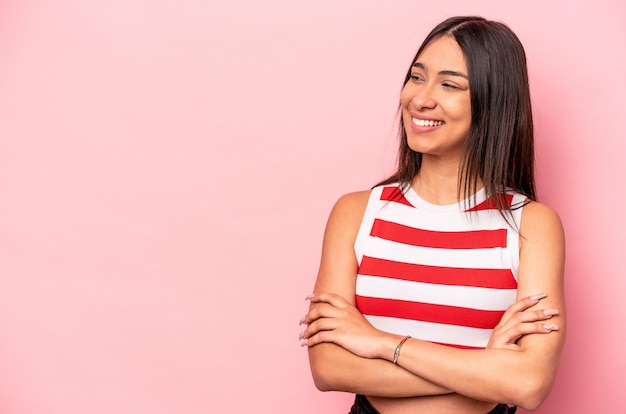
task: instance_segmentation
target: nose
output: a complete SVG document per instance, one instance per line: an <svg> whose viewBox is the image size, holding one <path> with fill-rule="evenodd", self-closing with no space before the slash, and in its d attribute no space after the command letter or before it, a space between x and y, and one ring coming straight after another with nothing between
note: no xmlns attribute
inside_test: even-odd
<svg viewBox="0 0 626 414"><path fill-rule="evenodd" d="M432 109L437 106L436 100L434 96L433 91L430 85L422 85L421 87L417 88L411 100L414 107L418 110L428 109Z"/></svg>

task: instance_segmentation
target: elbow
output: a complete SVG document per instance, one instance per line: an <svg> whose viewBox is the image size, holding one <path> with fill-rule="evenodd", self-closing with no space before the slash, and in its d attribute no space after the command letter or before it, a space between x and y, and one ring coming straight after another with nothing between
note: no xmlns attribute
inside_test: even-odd
<svg viewBox="0 0 626 414"><path fill-rule="evenodd" d="M552 387L553 381L543 378L533 378L519 388L515 400L515 405L529 411L533 411L538 409L547 397Z"/></svg>
<svg viewBox="0 0 626 414"><path fill-rule="evenodd" d="M331 381L329 381L329 378L319 373L313 372L313 380L315 385L318 390L324 392L333 390L333 387Z"/></svg>
<svg viewBox="0 0 626 414"><path fill-rule="evenodd" d="M522 400L521 402L516 404L517 406L522 408L525 410L530 411L534 411L538 409L541 405L543 401L543 399L536 396L532 396Z"/></svg>
<svg viewBox="0 0 626 414"><path fill-rule="evenodd" d="M309 359L311 372L314 383L317 389L324 392L337 390L335 386L333 376L332 377L333 370L328 365L327 359L318 354L319 350L309 349Z"/></svg>
<svg viewBox="0 0 626 414"><path fill-rule="evenodd" d="M318 390L323 392L332 391L337 391L338 389L336 382L336 380L332 374L333 370L325 364L319 361L311 361L311 371L313 380L315 385Z"/></svg>

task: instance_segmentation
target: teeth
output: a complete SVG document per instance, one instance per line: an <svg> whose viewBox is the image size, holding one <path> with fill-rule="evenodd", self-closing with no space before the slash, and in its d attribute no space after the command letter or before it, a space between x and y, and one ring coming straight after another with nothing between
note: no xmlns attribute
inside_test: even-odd
<svg viewBox="0 0 626 414"><path fill-rule="evenodd" d="M415 118L412 118L412 122L416 125L418 126L425 127L439 126L443 124L443 121L423 120Z"/></svg>

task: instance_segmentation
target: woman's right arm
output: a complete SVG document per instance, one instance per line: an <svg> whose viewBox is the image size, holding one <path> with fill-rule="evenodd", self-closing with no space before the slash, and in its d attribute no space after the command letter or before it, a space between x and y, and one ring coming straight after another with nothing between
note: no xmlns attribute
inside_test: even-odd
<svg viewBox="0 0 626 414"><path fill-rule="evenodd" d="M309 358L313 378L317 388L323 391L340 391L385 397L403 397L446 394L449 390L418 377L399 367L384 360L362 358L333 343L323 343L309 348ZM339 199L330 214L324 237L320 267L314 292L330 292L341 296L354 306L356 278L358 266L354 248L355 239L361 223L369 197L370 190L346 195ZM311 309L316 306L324 306L321 304L311 304Z"/></svg>

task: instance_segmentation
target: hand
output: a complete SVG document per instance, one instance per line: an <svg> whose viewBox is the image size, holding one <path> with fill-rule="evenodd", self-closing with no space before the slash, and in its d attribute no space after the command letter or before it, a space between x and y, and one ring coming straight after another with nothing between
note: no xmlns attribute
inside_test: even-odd
<svg viewBox="0 0 626 414"><path fill-rule="evenodd" d="M307 324L306 328L300 335L301 345L311 347L321 343L334 343L361 357L368 358L376 358L382 351L381 340L386 334L374 328L356 308L339 295L328 293L315 293L307 298L311 303L309 311L299 324Z"/></svg>
<svg viewBox="0 0 626 414"><path fill-rule="evenodd" d="M503 315L500 321L493 331L486 348L492 348L518 350L520 349L517 342L522 336L532 334L546 334L559 329L557 325L545 322L559 313L557 309L531 310L526 310L538 303L542 299L546 297L546 294L540 294L520 299L509 307Z"/></svg>

